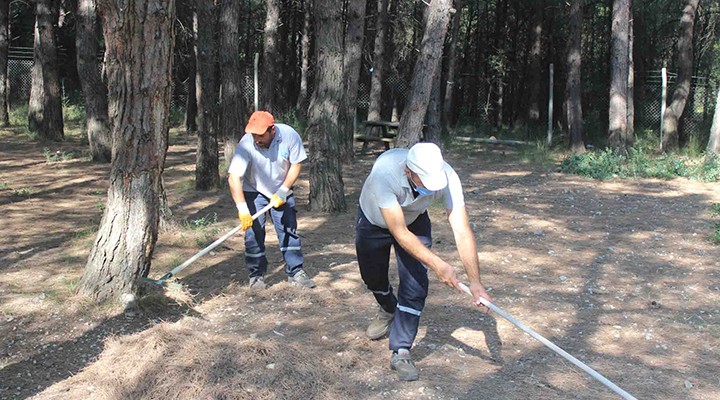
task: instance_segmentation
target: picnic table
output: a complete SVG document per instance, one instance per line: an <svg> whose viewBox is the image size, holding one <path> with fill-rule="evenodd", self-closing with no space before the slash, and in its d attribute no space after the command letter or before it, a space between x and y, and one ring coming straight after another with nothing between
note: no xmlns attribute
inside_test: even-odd
<svg viewBox="0 0 720 400"><path fill-rule="evenodd" d="M386 150L390 149L390 144L394 141L399 125L399 121L366 120L364 124L367 128L367 134L363 135L355 135L355 140L363 143L362 151L365 152L369 142L382 142L384 145ZM380 128L381 135L377 136L373 135L374 128Z"/></svg>

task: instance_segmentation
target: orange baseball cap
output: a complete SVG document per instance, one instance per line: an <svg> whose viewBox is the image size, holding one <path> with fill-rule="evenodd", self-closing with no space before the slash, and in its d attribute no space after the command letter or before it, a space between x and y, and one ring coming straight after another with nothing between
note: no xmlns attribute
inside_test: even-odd
<svg viewBox="0 0 720 400"><path fill-rule="evenodd" d="M275 122L272 114L266 111L255 111L251 116L245 129L246 132L259 135L263 134L269 127L274 125Z"/></svg>

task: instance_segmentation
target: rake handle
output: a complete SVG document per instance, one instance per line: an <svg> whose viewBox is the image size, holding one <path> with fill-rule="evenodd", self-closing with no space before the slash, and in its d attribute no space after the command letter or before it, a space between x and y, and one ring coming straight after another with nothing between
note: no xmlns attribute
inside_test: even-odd
<svg viewBox="0 0 720 400"><path fill-rule="evenodd" d="M635 400L637 399L591 368L556 345L519 321L494 304L481 297L480 302L484 305L510 322L537 340L581 369L625 399L628 400ZM468 286L461 282L458 282L460 290L472 296L472 294Z"/></svg>

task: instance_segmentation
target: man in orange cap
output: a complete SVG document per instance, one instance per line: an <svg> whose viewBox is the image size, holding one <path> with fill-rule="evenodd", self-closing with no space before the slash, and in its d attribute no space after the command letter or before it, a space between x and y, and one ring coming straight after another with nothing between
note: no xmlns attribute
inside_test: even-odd
<svg viewBox="0 0 720 400"><path fill-rule="evenodd" d="M264 289L266 285L264 278L267 268L267 259L265 253L265 227L266 215L261 215L254 222L251 216L269 204L274 205L270 213L278 238L282 254L286 264L285 271L291 284L311 288L316 286L303 269L303 258L300 239L296 232L297 224L295 202L291 189L300 174L301 164L307 157L300 136L296 130L289 125L276 123L272 114L266 111L256 111L251 116L245 129L246 133L238 144L228 170L230 191L237 208L240 221L245 234L245 259L249 274L249 287L255 289Z"/></svg>

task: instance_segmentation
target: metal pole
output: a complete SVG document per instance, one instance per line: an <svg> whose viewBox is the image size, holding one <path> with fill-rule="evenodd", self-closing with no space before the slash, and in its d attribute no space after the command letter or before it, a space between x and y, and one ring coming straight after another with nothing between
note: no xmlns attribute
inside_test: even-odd
<svg viewBox="0 0 720 400"><path fill-rule="evenodd" d="M548 116L547 139L547 146L550 147L552 141L553 123L553 98L554 92L553 88L554 84L554 65L551 63L549 66L549 85L548 92L549 90L548 111Z"/></svg>
<svg viewBox="0 0 720 400"><path fill-rule="evenodd" d="M480 297L482 304L489 308L543 344L586 372L612 390L627 400L637 400L637 399L588 366L577 359L562 349L516 319L492 303ZM471 296L472 294L468 286L461 282L458 282L461 290Z"/></svg>
<svg viewBox="0 0 720 400"><path fill-rule="evenodd" d="M664 66L662 69L662 84L661 105L660 128L660 142L659 147L661 151L663 148L663 135L664 115L666 108L667 86L667 70Z"/></svg>
<svg viewBox="0 0 720 400"><path fill-rule="evenodd" d="M258 78L259 55L259 54L260 53L255 53L254 62L254 110L258 112L259 106L259 93L258 85L259 87Z"/></svg>

